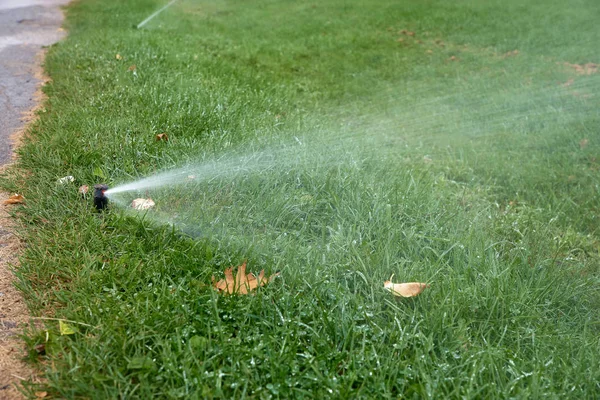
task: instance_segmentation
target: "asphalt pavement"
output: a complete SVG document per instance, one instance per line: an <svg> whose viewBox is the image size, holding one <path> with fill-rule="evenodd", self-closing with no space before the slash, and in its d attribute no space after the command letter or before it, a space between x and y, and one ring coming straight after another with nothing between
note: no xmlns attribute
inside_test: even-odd
<svg viewBox="0 0 600 400"><path fill-rule="evenodd" d="M60 7L67 4L70 0L0 0L0 165L10 162L12 155L11 135L24 125L23 115L35 106L34 94L38 86L42 83L36 75L41 59L38 55L44 48L58 41L65 36L65 32L60 28L63 20L63 14Z"/></svg>

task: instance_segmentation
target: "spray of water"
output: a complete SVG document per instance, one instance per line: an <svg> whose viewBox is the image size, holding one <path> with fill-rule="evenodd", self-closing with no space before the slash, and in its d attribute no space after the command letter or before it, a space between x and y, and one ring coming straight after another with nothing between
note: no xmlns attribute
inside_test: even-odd
<svg viewBox="0 0 600 400"><path fill-rule="evenodd" d="M215 157L205 156L197 162L113 187L105 193L110 197L125 192L141 193L153 189L185 185L191 182L231 179L248 174L274 174L310 166L326 167L344 163L354 163L367 158L383 159L399 152L410 154L420 148L433 152L435 147L442 148L444 144L449 146L466 137L482 139L507 131L515 132L532 130L531 124L565 124L578 119L583 114L593 112L590 105L586 107L585 100L572 97L578 91L593 91L598 85L597 80L588 82L583 86L566 88L554 86L531 92L524 88L494 94L472 91L443 96L435 96L412 102L408 107L404 104L406 99L385 98L381 96L369 106L347 105L341 116L326 117L322 119L340 121L337 126L327 126L316 129L310 134L294 133L289 140L274 144L247 145L241 150L234 150Z"/></svg>

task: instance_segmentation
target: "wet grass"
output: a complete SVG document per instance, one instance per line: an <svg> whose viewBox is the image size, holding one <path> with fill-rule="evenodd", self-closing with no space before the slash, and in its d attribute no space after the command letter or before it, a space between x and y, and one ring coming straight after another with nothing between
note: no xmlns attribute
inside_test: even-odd
<svg viewBox="0 0 600 400"><path fill-rule="evenodd" d="M584 74L576 65L597 62L599 8L595 2L441 2L329 1L325 3L181 1L139 30L132 28L161 5L155 1L80 1L68 9L69 38L50 50L46 67L53 80L44 88L50 99L21 151L20 167L29 172L3 180L4 187L24 193L28 204L18 210L27 244L17 276L33 311L78 322L76 334L60 336L56 320L27 334L30 355L46 372L45 390L58 398L510 398L594 398L600 389L598 261L599 73ZM197 178L192 186L147 193L157 200L157 210L137 216L115 206L100 215L76 192L77 185L104 181L113 186L171 168L208 162L257 151L273 153L277 163L248 173L214 179ZM211 276L246 259L251 271L281 272L281 277L252 296L221 296L210 288ZM394 273L396 281L424 281L432 286L416 299L398 300L383 290L383 281ZM70 174L77 178L75 185L58 185L55 180ZM170 140L157 142L154 135L165 132Z"/></svg>

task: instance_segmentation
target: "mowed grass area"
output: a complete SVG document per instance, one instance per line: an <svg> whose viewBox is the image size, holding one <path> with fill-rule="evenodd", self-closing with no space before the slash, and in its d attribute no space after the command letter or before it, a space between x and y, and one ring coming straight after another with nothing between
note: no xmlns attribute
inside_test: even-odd
<svg viewBox="0 0 600 400"><path fill-rule="evenodd" d="M218 2L182 0L139 30L133 27L165 3L156 1L87 0L74 3L67 11L68 39L50 49L45 67L53 80L44 87L49 100L20 151L20 171L2 181L5 188L25 194L28 204L17 209L26 246L16 275L34 313L72 321L76 334L60 336L57 320L27 332L30 357L47 374L43 389L56 398L593 398L600 392L598 190L600 182L599 86L600 5L595 1L384 1L297 2L272 0ZM177 188L172 205L165 200L146 215L133 215L114 205L100 216L77 192L78 185L105 182L113 186L186 164L284 148L289 158L298 140L312 151L296 161L234 177L203 181L191 193ZM211 289L211 277L245 260L250 270L282 275L252 296L224 296ZM397 299L382 288L392 274L397 282L422 281L432 285L415 299ZM77 177L74 185L58 185L56 180L69 174ZM186 226L160 224L162 217L174 218ZM165 132L170 140L157 142L154 135Z"/></svg>

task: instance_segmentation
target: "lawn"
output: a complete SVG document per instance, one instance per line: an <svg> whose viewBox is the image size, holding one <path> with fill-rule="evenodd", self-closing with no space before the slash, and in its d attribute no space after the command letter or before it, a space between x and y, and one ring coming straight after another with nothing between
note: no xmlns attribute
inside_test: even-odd
<svg viewBox="0 0 600 400"><path fill-rule="evenodd" d="M517 0L403 1L330 0L322 2L180 0L138 30L135 26L167 2L150 0L81 0L67 8L68 39L50 48L45 67L52 80L43 87L48 98L20 151L19 167L1 181L4 188L24 194L27 204L16 209L25 243L17 280L34 314L51 318L25 334L31 361L38 364L47 379L42 386L26 385L24 390L45 391L55 398L596 398L600 392L600 247L598 227L600 207L600 55L600 5L597 1ZM246 261L249 271L280 275L251 295L224 295L213 290L210 278L222 279L224 269ZM157 174L163 186L114 193L108 210L99 214L77 191L78 185L103 182L114 188ZM396 298L382 286L394 274L394 282L427 282L430 286L415 298ZM153 197L156 208L135 213L126 206L135 197ZM57 319L67 320L74 333L61 335ZM73 184L56 183L67 174L76 177ZM169 140L155 140L163 132Z"/></svg>

